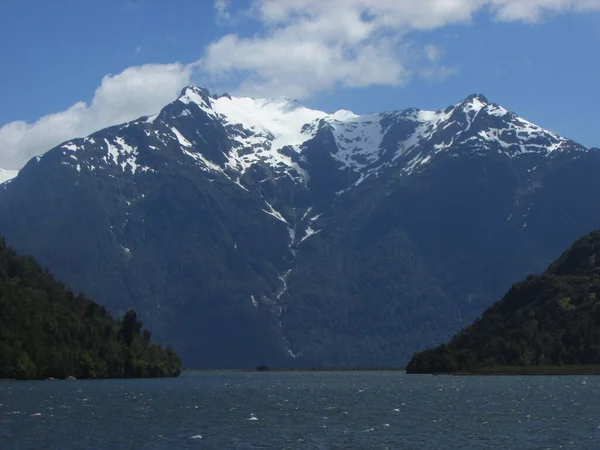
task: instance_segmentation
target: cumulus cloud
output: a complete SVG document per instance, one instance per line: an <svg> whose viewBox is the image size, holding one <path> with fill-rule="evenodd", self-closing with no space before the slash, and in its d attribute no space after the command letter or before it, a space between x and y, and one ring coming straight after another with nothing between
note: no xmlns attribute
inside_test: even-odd
<svg viewBox="0 0 600 450"><path fill-rule="evenodd" d="M546 14L555 14L567 12L583 12L600 11L600 0L490 0L491 6L495 13L497 19L504 21L515 21L536 22L543 19Z"/></svg>
<svg viewBox="0 0 600 450"><path fill-rule="evenodd" d="M600 0L325 0L254 0L251 10L255 18L263 27L263 33L249 37L229 33L207 46L202 68L216 80L235 75L243 80L238 92L251 95L284 95L302 98L340 86L351 87L380 85L397 86L405 84L414 75L434 80L446 78L456 73L457 69L443 64L441 50L434 45L420 46L420 53L416 55L410 37L410 32L431 30L452 24L470 23L478 11L487 10L499 21L536 22L551 14L600 10ZM230 14L227 1L216 0L219 15ZM412 51L406 51L406 46L410 46Z"/></svg>
<svg viewBox="0 0 600 450"><path fill-rule="evenodd" d="M450 0L433 0L428 7L415 7L416 2L399 2L395 0L381 0L376 2L364 0L296 0L292 2L262 0L254 3L253 11L266 30L262 35L249 37L229 34L212 43L207 47L203 63L203 70L215 79L238 74L243 80L238 92L251 95L284 95L302 98L340 86L355 87L378 85L396 86L405 84L411 77L411 64L415 62L402 37L410 31L418 28L431 29L442 25L443 21L466 22L471 19L472 10L460 7L462 2ZM430 60L428 70L433 73L437 61ZM433 46L426 51L435 51Z"/></svg>
<svg viewBox="0 0 600 450"><path fill-rule="evenodd" d="M157 111L176 97L182 87L191 82L192 65L173 64L153 64L131 67L116 75L106 75L102 80L90 104L78 102L66 110L45 116L32 124L21 121L10 122L0 128L0 167L7 169L19 169L32 157L71 138L85 136L99 129L134 119Z"/></svg>
<svg viewBox="0 0 600 450"><path fill-rule="evenodd" d="M325 45L317 39L296 40L287 31L283 31L288 36L278 36L273 39L252 38L245 40L231 34L211 45L208 49L203 67L207 72L218 77L234 72L242 72L244 80L238 92L251 95L284 95L303 99L313 93L333 88L337 83L352 87L377 84L394 85L402 83L407 77L405 68L395 56L393 48L395 44L392 40L363 45L355 49L347 49L339 45Z"/></svg>
<svg viewBox="0 0 600 450"><path fill-rule="evenodd" d="M235 24L242 20L254 20L259 24L260 32L250 36L231 33L217 39L207 46L202 59L187 65L177 64L152 64L129 68L118 74L104 77L90 104L80 102L61 112L48 115L31 124L19 121L6 124L0 128L0 167L10 169L19 168L31 157L73 137L86 135L98 129L152 113L174 99L180 89L191 82L193 68L201 68L203 81L213 85L222 85L239 79L237 93L259 96L283 95L303 98L340 87L360 87L377 85L402 86L415 76L431 80L441 80L456 73L457 69L444 62L443 51L434 44L423 45L413 42L411 32L432 30L452 24L470 24L478 12L487 11L498 21L537 22L550 15L571 12L600 11L600 0L253 0L249 10L234 11L231 0L213 0L217 22Z"/></svg>

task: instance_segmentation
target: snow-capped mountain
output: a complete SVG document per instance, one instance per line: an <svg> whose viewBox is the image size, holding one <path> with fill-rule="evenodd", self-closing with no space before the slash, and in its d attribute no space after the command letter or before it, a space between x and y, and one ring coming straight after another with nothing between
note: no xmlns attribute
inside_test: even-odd
<svg viewBox="0 0 600 450"><path fill-rule="evenodd" d="M178 146L182 154L207 171L241 176L254 164L263 163L277 170L308 181L309 175L303 168L303 145L321 133L332 133L336 148L331 154L340 170L348 169L360 175L361 181L389 166L400 166L403 172L409 173L430 162L437 153L455 151L460 145L468 145L476 152L497 152L512 157L530 153L547 155L553 152L585 149L569 140L543 129L497 105L489 103L482 95L474 95L459 104L437 111L411 109L380 114L358 115L346 110L340 110L331 114L306 108L296 101L285 98L255 99L225 95L213 97L203 88L187 87L179 98L156 115L142 118L112 129L112 139L105 138L96 144L105 150L103 164L95 165L83 158L90 170L112 163L132 172L153 170L142 163L138 163L139 149L150 151L166 146ZM77 168L78 151L96 143L95 134L87 138L71 140L60 146L73 167ZM204 155L204 147L212 145L206 137L219 132L225 138L219 151ZM127 132L129 127L138 127L145 135L144 140Z"/></svg>
<svg viewBox="0 0 600 450"><path fill-rule="evenodd" d="M595 175L600 166L600 153L545 130L477 94L439 111L408 110L358 115L343 109L330 114L310 109L288 98L256 99L210 94L207 90L190 86L157 114L68 141L31 160L12 181L0 187L0 231L17 249L35 256L72 287L85 292L118 312L134 306L160 339L175 345L189 367L253 367L259 364L403 364L413 351L442 341L494 301L525 272L542 270L571 240L600 225L600 183Z"/></svg>

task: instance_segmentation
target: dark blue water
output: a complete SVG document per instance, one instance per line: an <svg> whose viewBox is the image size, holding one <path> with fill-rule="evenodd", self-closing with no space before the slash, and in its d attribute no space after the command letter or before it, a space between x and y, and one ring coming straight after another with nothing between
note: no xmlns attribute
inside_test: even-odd
<svg viewBox="0 0 600 450"><path fill-rule="evenodd" d="M456 377L410 376L392 372L366 372L216 373L186 373L177 379L141 380L0 382L0 449L352 449L509 449L600 448L600 377Z"/></svg>

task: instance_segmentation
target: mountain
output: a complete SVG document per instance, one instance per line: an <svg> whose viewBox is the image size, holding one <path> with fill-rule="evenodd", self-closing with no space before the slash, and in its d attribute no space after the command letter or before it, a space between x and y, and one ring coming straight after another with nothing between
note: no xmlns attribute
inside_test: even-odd
<svg viewBox="0 0 600 450"><path fill-rule="evenodd" d="M181 361L172 351L150 343L151 333L143 328L134 310L128 311L122 321L115 321L105 308L86 298L83 294L75 295L62 284L57 282L49 272L41 268L32 258L20 256L0 238L0 379L25 379L66 378L72 376L79 378L110 378L178 376L181 369Z"/></svg>
<svg viewBox="0 0 600 450"><path fill-rule="evenodd" d="M514 285L501 300L485 311L482 316L451 339L449 343L414 355L407 367L408 373L463 372L472 372L511 367L593 365L600 365L600 305L598 297L600 293L600 231L595 231L576 242L541 275L528 277L523 281Z"/></svg>
<svg viewBox="0 0 600 450"><path fill-rule="evenodd" d="M307 108L288 98L255 99L212 95L205 89L189 87L157 114L98 131L88 137L72 139L29 161L14 180L0 185L0 230L18 250L32 255L75 289L84 291L120 315L132 307L141 312L158 340L172 344L189 367L235 367L319 365L403 365L415 351L443 342L475 318L514 282L527 274L541 270L574 239L598 227L600 220L600 154L537 126L477 94L440 111L409 110L363 115L342 110L329 114Z"/></svg>

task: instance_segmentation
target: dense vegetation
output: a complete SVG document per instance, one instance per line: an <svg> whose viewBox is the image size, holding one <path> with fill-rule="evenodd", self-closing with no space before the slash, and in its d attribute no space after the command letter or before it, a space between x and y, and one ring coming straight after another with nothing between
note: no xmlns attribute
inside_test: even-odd
<svg viewBox="0 0 600 450"><path fill-rule="evenodd" d="M177 376L181 369L181 361L173 351L150 343L151 332L143 328L134 310L129 310L121 321L117 321L102 307L81 294L75 295L48 272L40 267L33 258L20 256L0 238L0 378L25 379L65 378L71 376L78 378L148 377Z"/></svg>
<svg viewBox="0 0 600 450"><path fill-rule="evenodd" d="M408 373L499 372L514 371L515 367L529 368L549 367L551 372L561 372L555 367L568 366L587 366L596 369L600 362L600 229L579 240L541 275L528 277L523 281L514 285L500 301L485 311L482 317L459 333L448 343L416 354L407 366Z"/></svg>

